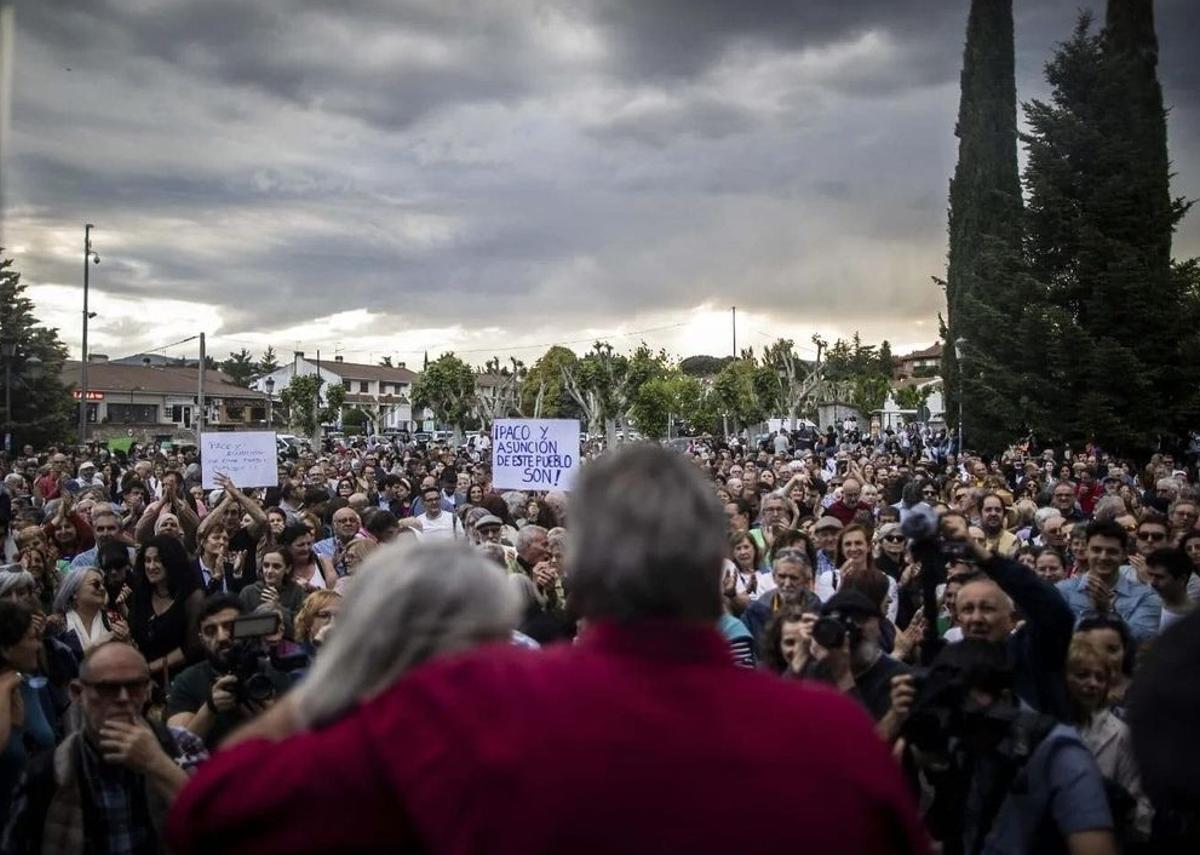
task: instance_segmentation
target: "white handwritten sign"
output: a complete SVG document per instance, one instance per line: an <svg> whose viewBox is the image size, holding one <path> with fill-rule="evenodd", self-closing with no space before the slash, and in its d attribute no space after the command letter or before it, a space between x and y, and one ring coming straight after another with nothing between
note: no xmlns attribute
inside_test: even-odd
<svg viewBox="0 0 1200 855"><path fill-rule="evenodd" d="M202 474L202 485L206 490L218 487L215 479L218 474L226 475L240 488L278 486L278 477L276 436L274 432L261 432L208 432L201 434L200 443Z"/></svg>
<svg viewBox="0 0 1200 855"><path fill-rule="evenodd" d="M498 419L492 424L492 442L493 484L495 488L521 490L569 491L579 470L579 421L568 419Z"/></svg>

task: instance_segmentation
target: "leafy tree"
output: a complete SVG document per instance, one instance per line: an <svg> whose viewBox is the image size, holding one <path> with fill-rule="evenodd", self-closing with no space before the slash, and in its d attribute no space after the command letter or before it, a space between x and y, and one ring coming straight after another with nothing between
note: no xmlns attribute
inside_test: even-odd
<svg viewBox="0 0 1200 855"><path fill-rule="evenodd" d="M276 354L272 346L268 346L261 356L258 365L258 374L262 375L271 373L278 369L279 365Z"/></svg>
<svg viewBox="0 0 1200 855"><path fill-rule="evenodd" d="M675 369L650 378L640 386L631 404L629 414L632 424L647 438L658 439L668 435L670 419L682 420L694 428L701 414L705 395L704 388L698 379Z"/></svg>
<svg viewBox="0 0 1200 855"><path fill-rule="evenodd" d="M712 392L722 412L729 415L734 421L733 428L761 422L768 416L768 409L762 405L759 395L758 368L752 361L744 359L732 361L714 379Z"/></svg>
<svg viewBox="0 0 1200 855"><path fill-rule="evenodd" d="M972 0L968 21L956 134L959 139L958 163L950 186L949 253L946 282L947 314L945 319L943 358L948 420L955 423L960 382L954 344L961 337L969 342L970 362L962 382L968 401L964 411L970 421L965 432L977 447L994 447L1009 432L1016 418L1013 397L1019 374L1009 328L1026 306L1012 281L1020 271L1022 201L1017 159L1016 112L1012 0Z"/></svg>
<svg viewBox="0 0 1200 855"><path fill-rule="evenodd" d="M382 367L393 367L392 357L389 355L384 355L380 360L378 364Z"/></svg>
<svg viewBox="0 0 1200 855"><path fill-rule="evenodd" d="M553 346L526 372L520 383L520 409L523 415L538 418L570 418L581 416L578 406L566 390L564 383L564 369L574 369L579 359L568 347Z"/></svg>
<svg viewBox="0 0 1200 855"><path fill-rule="evenodd" d="M247 387L255 375L259 367L248 350L244 349L231 353L228 358L220 363L220 369L236 385Z"/></svg>
<svg viewBox="0 0 1200 855"><path fill-rule="evenodd" d="M1150 2L1111 0L1106 32L1093 34L1090 15L1082 15L1071 39L1059 47L1045 71L1052 90L1049 102L1034 101L1025 108L1030 132L1024 139L1028 152L1025 180L1028 191L1027 250L1030 271L1044 290L1048 310L1028 337L1044 336L1045 356L1041 370L1048 387L1034 429L1043 437L1077 442L1092 439L1111 449L1132 454L1153 451L1163 436L1182 436L1200 414L1194 371L1200 312L1200 281L1194 261L1172 262L1171 235L1191 204L1170 196L1165 113L1156 73L1157 50ZM1054 407L1053 401L1070 401L1070 407Z"/></svg>
<svg viewBox="0 0 1200 855"><path fill-rule="evenodd" d="M450 352L429 363L412 388L414 407L431 410L437 420L450 426L454 432L456 445L476 405L476 375L472 368Z"/></svg>
<svg viewBox="0 0 1200 855"><path fill-rule="evenodd" d="M14 356L0 358L10 360L8 375L12 385L6 389L13 410L5 412L0 434L11 432L13 449L18 451L26 443L38 448L66 439L70 433L72 402L60 376L67 353L55 330L40 326L33 312L33 303L25 294L26 289L11 259L0 258L0 345L14 345ZM0 370L0 386L5 382L5 374Z"/></svg>
<svg viewBox="0 0 1200 855"><path fill-rule="evenodd" d="M890 378L894 376L896 369L890 343L885 339L879 347L878 356L878 370L881 375Z"/></svg>
<svg viewBox="0 0 1200 855"><path fill-rule="evenodd" d="M321 390L325 381L317 374L305 375L294 375L287 386L280 394L279 407L286 422L306 437L317 438L321 424L338 420L345 400L345 388L340 384L332 384L324 395L324 403L321 402Z"/></svg>
<svg viewBox="0 0 1200 855"><path fill-rule="evenodd" d="M733 358L728 356L724 357L718 357L707 355L694 355L683 359L679 364L679 370L685 374L695 377L704 378L715 377Z"/></svg>
<svg viewBox="0 0 1200 855"><path fill-rule="evenodd" d="M894 394L896 404L902 409L910 409L919 410L927 401L932 391L931 385L920 386L913 385L898 388Z"/></svg>

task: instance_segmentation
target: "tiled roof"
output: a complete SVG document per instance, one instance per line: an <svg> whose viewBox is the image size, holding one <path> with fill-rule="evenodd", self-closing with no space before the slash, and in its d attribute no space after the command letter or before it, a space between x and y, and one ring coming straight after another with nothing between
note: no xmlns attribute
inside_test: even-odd
<svg viewBox="0 0 1200 855"><path fill-rule="evenodd" d="M88 367L88 390L110 392L145 392L154 394L197 395L198 375L195 368L130 365L107 362L91 362ZM224 398L245 398L265 401L267 397L264 393L235 385L219 371L207 370L205 381L205 396ZM61 377L67 385L77 388L81 385L80 361L69 361L64 363Z"/></svg>
<svg viewBox="0 0 1200 855"><path fill-rule="evenodd" d="M418 374L406 368L381 366L377 365L322 360L320 364L323 370L327 370L347 380L356 380L379 381L390 383L413 383L418 379ZM315 360L309 360L315 364Z"/></svg>
<svg viewBox="0 0 1200 855"><path fill-rule="evenodd" d="M903 361L924 359L941 358L943 351L942 343L938 342L928 348L899 357L899 360Z"/></svg>

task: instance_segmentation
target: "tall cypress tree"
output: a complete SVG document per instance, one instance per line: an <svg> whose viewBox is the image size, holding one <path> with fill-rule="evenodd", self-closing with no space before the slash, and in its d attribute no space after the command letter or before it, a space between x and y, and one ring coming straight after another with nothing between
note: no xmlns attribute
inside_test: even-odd
<svg viewBox="0 0 1200 855"><path fill-rule="evenodd" d="M1016 286L1021 279L1021 190L1018 170L1012 0L973 0L969 14L961 82L960 105L956 133L959 139L959 156L949 195L949 257L946 283L947 313L944 329L943 374L949 422L956 424L960 384L964 395L964 428L968 447L995 450L1011 440L1023 421L1018 405L1020 369L1017 348L1011 333L1027 299ZM961 337L966 339L964 364L956 360L954 343Z"/></svg>
<svg viewBox="0 0 1200 855"><path fill-rule="evenodd" d="M1072 39L1060 46L1045 70L1053 92L1049 103L1033 101L1026 109L1031 132L1025 139L1029 155L1025 178L1029 196L1027 245L1029 265L1054 305L1044 373L1051 378L1063 404L1053 419L1065 440L1095 439L1110 448L1134 453L1153 449L1164 435L1180 434L1197 414L1197 397L1190 371L1196 338L1196 265L1174 265L1171 259L1171 236L1189 204L1170 198L1165 114L1156 74L1157 48L1150 0L1111 0L1106 32L1093 35L1090 15L1082 15Z"/></svg>

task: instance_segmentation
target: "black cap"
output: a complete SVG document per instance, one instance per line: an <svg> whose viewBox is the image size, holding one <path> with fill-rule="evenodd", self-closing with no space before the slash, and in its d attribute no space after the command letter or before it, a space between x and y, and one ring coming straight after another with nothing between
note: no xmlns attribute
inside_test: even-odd
<svg viewBox="0 0 1200 855"><path fill-rule="evenodd" d="M863 592L853 589L842 589L823 604L821 611L821 615L829 615L835 612L882 618L881 610Z"/></svg>

